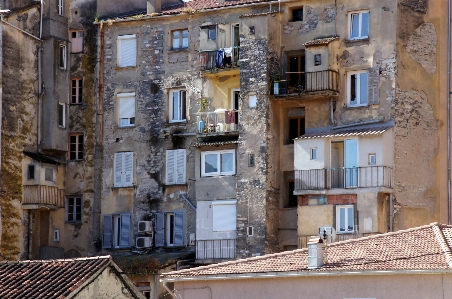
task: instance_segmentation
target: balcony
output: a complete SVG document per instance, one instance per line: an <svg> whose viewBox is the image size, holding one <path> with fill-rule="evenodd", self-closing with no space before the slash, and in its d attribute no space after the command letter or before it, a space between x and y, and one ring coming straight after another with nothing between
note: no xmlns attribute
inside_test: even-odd
<svg viewBox="0 0 452 299"><path fill-rule="evenodd" d="M202 71L218 71L224 69L229 69L238 67L240 65L239 61L239 57L240 47L232 47L230 48L226 48L215 50L206 50L200 51L199 56L200 65Z"/></svg>
<svg viewBox="0 0 452 299"><path fill-rule="evenodd" d="M238 111L236 110L217 109L215 112L201 112L197 113L197 137L234 137L238 136Z"/></svg>
<svg viewBox="0 0 452 299"><path fill-rule="evenodd" d="M271 89L272 95L280 96L294 94L305 94L323 92L338 93L338 72L331 70L323 70L325 71L309 72L286 72L287 80L283 80L278 82L277 86L273 85Z"/></svg>
<svg viewBox="0 0 452 299"><path fill-rule="evenodd" d="M220 239L216 240L196 240L196 259L199 260L226 259L235 259L236 255L236 239Z"/></svg>
<svg viewBox="0 0 452 299"><path fill-rule="evenodd" d="M392 168L385 166L371 166L367 167L343 168L314 169L308 170L295 170L295 195L298 191L307 190L317 190L340 189L371 188L393 188L393 172Z"/></svg>
<svg viewBox="0 0 452 299"><path fill-rule="evenodd" d="M43 206L57 208L64 208L64 190L53 186L37 185L24 185L23 188L24 195L22 204L24 208L33 209L37 209Z"/></svg>

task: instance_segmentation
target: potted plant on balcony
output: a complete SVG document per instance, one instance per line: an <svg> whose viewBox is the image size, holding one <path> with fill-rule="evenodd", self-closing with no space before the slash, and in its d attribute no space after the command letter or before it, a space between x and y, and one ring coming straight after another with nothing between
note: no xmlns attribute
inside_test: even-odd
<svg viewBox="0 0 452 299"><path fill-rule="evenodd" d="M207 127L205 126L205 122L203 121L202 114L201 112L205 112L204 111L208 105L208 101L207 98L200 98L202 99L198 100L199 106L198 112L200 113L198 119L198 132L202 133L207 131Z"/></svg>

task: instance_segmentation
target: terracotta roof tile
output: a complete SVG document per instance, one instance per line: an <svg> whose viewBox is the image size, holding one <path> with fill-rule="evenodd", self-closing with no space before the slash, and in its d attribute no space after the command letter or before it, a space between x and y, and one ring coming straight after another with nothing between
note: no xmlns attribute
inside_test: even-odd
<svg viewBox="0 0 452 299"><path fill-rule="evenodd" d="M112 260L108 255L102 257L54 260L36 261L28 261L0 262L0 298L4 299L27 298L64 298L90 278L90 277L109 264Z"/></svg>
<svg viewBox="0 0 452 299"><path fill-rule="evenodd" d="M352 128L333 130L321 132L317 132L307 133L299 137L295 138L295 140L302 139L321 138L344 137L355 136L374 135L378 135L383 133L393 127L391 124L386 126L373 127L359 128Z"/></svg>
<svg viewBox="0 0 452 299"><path fill-rule="evenodd" d="M377 235L334 243L327 246L327 264L317 269L307 269L307 249L302 249L216 264L166 273L162 276L166 278L190 277L215 275L255 273L278 272L292 272L315 271L319 272L356 271L369 271L384 270L388 271L401 270L431 270L452 269L451 257L452 233L452 226L448 226L434 223L433 224L402 231Z"/></svg>
<svg viewBox="0 0 452 299"><path fill-rule="evenodd" d="M340 38L337 36L332 37L320 38L319 38L309 41L303 44L306 46L312 46L319 45L328 44L333 41Z"/></svg>
<svg viewBox="0 0 452 299"><path fill-rule="evenodd" d="M191 11L189 10L196 11L218 8L248 4L263 2L269 2L266 0L224 0L220 1L216 0L195 0L187 2L179 4L165 7L162 8L162 13L166 15L173 14L178 14L184 12Z"/></svg>

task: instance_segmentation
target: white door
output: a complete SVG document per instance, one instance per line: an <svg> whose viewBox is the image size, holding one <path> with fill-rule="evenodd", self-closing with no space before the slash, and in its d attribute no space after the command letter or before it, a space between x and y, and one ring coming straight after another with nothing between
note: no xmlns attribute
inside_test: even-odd
<svg viewBox="0 0 452 299"><path fill-rule="evenodd" d="M354 188L358 187L358 143L356 139L346 139L345 142L345 158L345 188Z"/></svg>

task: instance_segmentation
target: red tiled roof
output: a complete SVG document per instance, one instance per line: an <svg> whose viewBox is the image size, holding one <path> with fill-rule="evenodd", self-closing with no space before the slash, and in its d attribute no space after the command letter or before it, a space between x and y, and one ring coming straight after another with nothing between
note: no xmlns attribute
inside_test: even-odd
<svg viewBox="0 0 452 299"><path fill-rule="evenodd" d="M383 133L391 128L392 128L392 124L387 126L372 127L360 128L352 128L319 132L307 133L299 137L295 138L295 140L301 139L322 138L342 137L357 136L374 135L378 135Z"/></svg>
<svg viewBox="0 0 452 299"><path fill-rule="evenodd" d="M332 37L320 38L309 41L303 44L306 46L308 46L321 45L328 44L333 41L339 39L339 37L337 36Z"/></svg>
<svg viewBox="0 0 452 299"><path fill-rule="evenodd" d="M433 223L429 225L407 230L377 235L329 244L327 248L327 264L317 269L307 269L308 258L307 249L302 249L216 264L166 273L161 276L165 278L182 278L187 277L194 278L200 276L255 273L278 272L336 272L359 271L383 271L406 270L447 270L452 269L452 257L450 249L452 244L452 226Z"/></svg>
<svg viewBox="0 0 452 299"><path fill-rule="evenodd" d="M216 0L193 0L188 2L170 6L162 7L162 14L166 15L173 14L178 14L183 12L196 11L218 8L248 4L264 2L268 2L268 0L224 0L220 1Z"/></svg>
<svg viewBox="0 0 452 299"><path fill-rule="evenodd" d="M65 298L85 282L96 273L104 268L111 263L111 259L108 255L102 257L56 260L52 260L0 262L0 298L4 299L27 298L32 298L36 299L43 298Z"/></svg>

